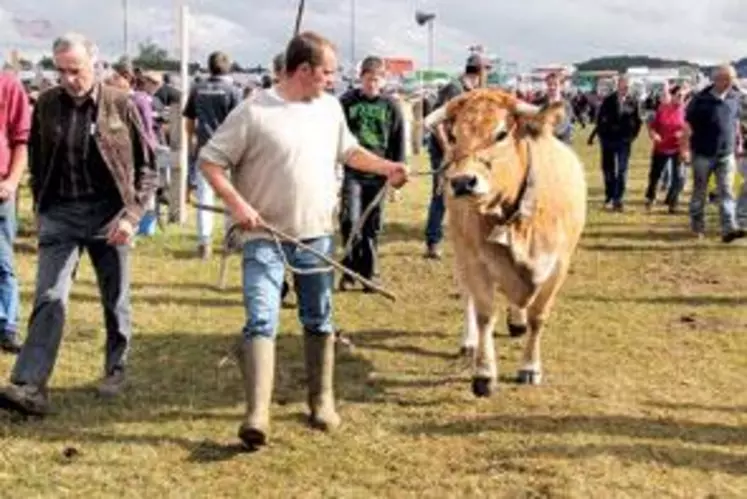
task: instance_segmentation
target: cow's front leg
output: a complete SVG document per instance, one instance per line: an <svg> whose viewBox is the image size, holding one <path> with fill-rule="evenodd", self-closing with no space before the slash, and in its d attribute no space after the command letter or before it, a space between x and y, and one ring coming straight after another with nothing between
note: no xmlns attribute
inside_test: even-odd
<svg viewBox="0 0 747 499"><path fill-rule="evenodd" d="M528 308L528 317L529 333L523 354L522 363L518 372L518 382L522 384L539 385L542 380L542 365L540 347L543 330L545 323L548 318L558 292L567 275L567 266L564 266L549 280L545 284Z"/></svg>
<svg viewBox="0 0 747 499"><path fill-rule="evenodd" d="M497 366L493 332L495 325L496 317L494 313L477 312L478 343L473 373L472 388L474 395L478 397L485 397L490 396L497 382L498 371Z"/></svg>
<svg viewBox="0 0 747 499"><path fill-rule="evenodd" d="M515 305L510 304L507 311L507 320L506 320L509 336L513 338L517 338L526 334L528 326L527 323L527 311Z"/></svg>
<svg viewBox="0 0 747 499"><path fill-rule="evenodd" d="M478 341L476 354L474 359L472 389L475 396L486 397L490 395L496 384L498 373L494 340L494 331L496 320L496 309L493 290L488 283L484 283L479 292L474 295L475 300L476 324Z"/></svg>
<svg viewBox="0 0 747 499"><path fill-rule="evenodd" d="M477 317L474 297L467 292L464 292L464 327L460 351L460 356L470 357L474 357L478 344L478 332Z"/></svg>

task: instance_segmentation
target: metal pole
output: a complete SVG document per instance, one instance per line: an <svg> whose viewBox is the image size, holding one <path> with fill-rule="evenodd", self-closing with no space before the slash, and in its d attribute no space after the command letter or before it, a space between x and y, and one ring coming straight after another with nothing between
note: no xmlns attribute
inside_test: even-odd
<svg viewBox="0 0 747 499"><path fill-rule="evenodd" d="M355 74L356 52L356 0L351 0L351 73Z"/></svg>
<svg viewBox="0 0 747 499"><path fill-rule="evenodd" d="M429 71L433 71L434 61L434 22L432 19L428 24L428 65Z"/></svg>
<svg viewBox="0 0 747 499"><path fill-rule="evenodd" d="M122 0L123 16L123 47L124 55L125 59L129 59L129 33L128 33L129 1L127 0Z"/></svg>
<svg viewBox="0 0 747 499"><path fill-rule="evenodd" d="M180 139L178 159L179 170L179 180L178 199L179 210L178 214L179 218L179 224L184 225L187 220L187 212L186 208L187 196L187 190L189 163L189 146L186 128L186 119L179 113ZM182 83L180 109L185 109L190 89L189 72L189 7L182 2L180 6L179 31L180 37L180 79Z"/></svg>

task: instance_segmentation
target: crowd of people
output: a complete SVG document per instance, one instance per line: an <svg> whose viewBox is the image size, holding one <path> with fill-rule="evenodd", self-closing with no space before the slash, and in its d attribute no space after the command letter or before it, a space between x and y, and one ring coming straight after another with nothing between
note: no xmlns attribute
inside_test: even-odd
<svg viewBox="0 0 747 499"><path fill-rule="evenodd" d="M165 75L120 64L102 79L95 74L95 45L82 35L68 34L54 41L53 54L60 81L33 98L33 109L20 83L10 73L0 76L1 97L0 186L0 348L18 355L7 386L0 394L0 406L26 414L46 415L51 408L47 389L63 333L68 298L82 250L89 252L100 285L107 340L100 395L117 396L126 385L126 366L132 338L130 291L131 244L146 211L151 210L160 185L155 150L173 145L174 108L186 118L186 137L193 159L190 176L200 206L212 206L218 197L241 230L242 272L246 321L235 351L246 393L246 412L239 429L239 437L247 447L264 446L269 432L279 307L289 288L284 272L291 266L303 330L311 425L330 431L340 424L333 391L335 328L332 315L332 289L348 290L356 283L346 276L336 283L320 255L333 258L335 229L339 225L345 250L343 264L372 283L380 276L377 256L387 188L399 188L408 181L406 137L408 122L398 101L382 91L386 70L382 58L370 55L360 64L359 85L338 98L330 93L338 66L334 44L318 34L308 32L295 36L273 62L273 75L257 90L242 92L229 77L231 59L221 51L209 55L209 76L191 85L184 109L179 108L182 96ZM676 214L685 179L685 164L692 169L691 227L696 237L705 235L704 211L711 173L715 173L723 242L744 237L747 226L747 184L737 204L734 194L737 159L744 141L740 129L740 97L734 89L734 69L725 65L715 73L713 84L693 94L685 86L669 86L646 114L629 92L626 78L618 79L616 90L597 104L564 96L562 74L549 74L544 93L525 97L541 107L561 103L567 111L553 129L557 138L570 145L575 121L592 121L591 141L600 140L606 210L624 211L631 146L645 126L653 143L646 207L652 209L663 173L668 171L667 207ZM25 341L19 340L19 294L13 259L16 199L27 164L39 241L36 290ZM445 205L437 174L451 145L448 125L439 125L426 138L434 178L424 235L427 258L440 259ZM473 53L458 78L439 89L436 101L426 106L429 112L478 87L491 62ZM197 209L198 257L210 258L214 217L209 209ZM266 227L272 226L314 248L315 254L269 236Z"/></svg>

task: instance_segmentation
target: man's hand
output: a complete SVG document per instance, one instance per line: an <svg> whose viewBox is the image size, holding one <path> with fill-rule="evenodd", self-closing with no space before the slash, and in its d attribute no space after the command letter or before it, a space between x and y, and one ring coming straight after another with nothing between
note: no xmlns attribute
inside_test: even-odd
<svg viewBox="0 0 747 499"><path fill-rule="evenodd" d="M403 163L391 163L387 176L389 184L395 188L395 189L399 189L407 183L409 174L409 169L407 165Z"/></svg>
<svg viewBox="0 0 747 499"><path fill-rule="evenodd" d="M5 201L11 198L15 193L17 189L17 185L13 182L8 180L3 180L5 181L0 181L0 201Z"/></svg>
<svg viewBox="0 0 747 499"><path fill-rule="evenodd" d="M688 149L684 149L686 150L681 151L680 156L681 162L686 165L692 164L691 163L692 159L690 150Z"/></svg>
<svg viewBox="0 0 747 499"><path fill-rule="evenodd" d="M658 133L654 132L651 132L650 136L653 143L658 143L662 141L661 137Z"/></svg>
<svg viewBox="0 0 747 499"><path fill-rule="evenodd" d="M128 244L134 233L134 227L129 221L123 218L121 218L115 222L107 235L107 243L114 246Z"/></svg>
<svg viewBox="0 0 747 499"><path fill-rule="evenodd" d="M231 208L231 217L234 222L244 230L249 231L259 228L262 224L262 220L258 212L243 200L238 203L238 205Z"/></svg>

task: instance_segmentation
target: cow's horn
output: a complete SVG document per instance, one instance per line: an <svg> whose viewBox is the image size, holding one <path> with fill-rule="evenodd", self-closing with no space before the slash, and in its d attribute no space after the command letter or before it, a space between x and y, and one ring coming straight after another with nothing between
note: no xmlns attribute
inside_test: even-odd
<svg viewBox="0 0 747 499"><path fill-rule="evenodd" d="M447 119L446 106L442 106L434 111L427 115L424 121L425 127L431 129L440 123L444 122Z"/></svg>
<svg viewBox="0 0 747 499"><path fill-rule="evenodd" d="M537 115L540 111L539 107L528 103L523 101L518 101L515 107L515 112L520 115L524 115L531 116Z"/></svg>

